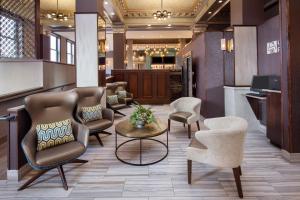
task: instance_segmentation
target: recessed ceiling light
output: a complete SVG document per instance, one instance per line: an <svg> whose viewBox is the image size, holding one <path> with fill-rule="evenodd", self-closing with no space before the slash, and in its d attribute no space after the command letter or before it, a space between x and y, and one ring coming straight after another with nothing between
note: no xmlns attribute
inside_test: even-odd
<svg viewBox="0 0 300 200"><path fill-rule="evenodd" d="M221 3L224 1L222 0L217 1L220 3Z"/></svg>
<svg viewBox="0 0 300 200"><path fill-rule="evenodd" d="M168 27L171 27L173 25L169 24L168 23Z"/></svg>
<svg viewBox="0 0 300 200"><path fill-rule="evenodd" d="M72 25L68 25L69 28L72 28Z"/></svg>
<svg viewBox="0 0 300 200"><path fill-rule="evenodd" d="M111 15L115 15L115 13L113 12L111 12Z"/></svg>
<svg viewBox="0 0 300 200"><path fill-rule="evenodd" d="M104 4L107 5L109 3L106 1L104 1Z"/></svg>
<svg viewBox="0 0 300 200"><path fill-rule="evenodd" d="M151 24L146 25L149 27L151 27Z"/></svg>
<svg viewBox="0 0 300 200"><path fill-rule="evenodd" d="M211 10L210 12L209 10L208 14L212 14Z"/></svg>

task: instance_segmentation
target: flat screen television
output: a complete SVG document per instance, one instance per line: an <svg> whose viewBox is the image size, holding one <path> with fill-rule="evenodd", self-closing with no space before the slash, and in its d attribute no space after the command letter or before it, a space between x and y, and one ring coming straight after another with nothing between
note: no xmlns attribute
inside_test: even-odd
<svg viewBox="0 0 300 200"><path fill-rule="evenodd" d="M271 75L269 76L253 76L252 82L251 91L262 92L263 89L276 90L280 90L280 78L279 76Z"/></svg>
<svg viewBox="0 0 300 200"><path fill-rule="evenodd" d="M163 62L162 57L152 57L152 64L163 64Z"/></svg>
<svg viewBox="0 0 300 200"><path fill-rule="evenodd" d="M171 57L164 57L163 60L164 64L175 64L175 57L173 56Z"/></svg>

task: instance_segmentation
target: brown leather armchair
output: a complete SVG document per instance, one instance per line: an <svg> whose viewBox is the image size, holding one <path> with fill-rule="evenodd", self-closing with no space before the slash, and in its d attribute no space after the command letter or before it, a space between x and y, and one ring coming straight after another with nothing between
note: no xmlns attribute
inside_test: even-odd
<svg viewBox="0 0 300 200"><path fill-rule="evenodd" d="M86 163L87 161L78 159L86 150L88 143L88 136L89 132L88 128L75 121L73 117L73 113L78 97L76 93L64 92L51 92L47 93L41 93L29 96L25 98L25 107L31 118L32 122L31 128L22 141L21 145L29 164L33 169L39 172L22 185L18 190L23 190L34 181L42 175L53 168L57 168L59 172L63 184L64 190L69 190L62 166L68 163ZM66 119L70 119L73 133L75 141L70 142L49 148L41 151L37 151L37 138L36 125L41 124L50 123L60 121Z"/></svg>
<svg viewBox="0 0 300 200"><path fill-rule="evenodd" d="M113 110L115 114L116 113L120 115L125 116L127 116L119 111L119 110L125 108L127 108L126 102L122 99L118 98L119 103L117 104L112 105L107 102L107 107ZM107 96L116 95L117 84L115 83L109 83L107 84L106 85L106 94Z"/></svg>
<svg viewBox="0 0 300 200"><path fill-rule="evenodd" d="M89 128L90 135L95 136L99 142L102 147L103 145L102 141L98 134L103 134L110 135L112 134L104 130L112 126L114 121L114 114L112 110L106 108L102 108L102 116L103 118L98 120L92 121L86 123L82 120L81 109L83 107L95 106L101 103L101 99L104 93L104 88L98 87L83 87L81 88L77 88L72 90L78 94L78 99L76 111L76 119L81 123L85 125Z"/></svg>
<svg viewBox="0 0 300 200"><path fill-rule="evenodd" d="M133 94L128 92L127 93L126 87L127 89L127 82L123 81L119 81L121 82L115 82L116 86L115 94L116 93L117 95L119 91L126 91L126 97L121 99L125 100L124 101L126 105L128 105L132 104L132 103L137 105L137 101L136 103L133 98Z"/></svg>

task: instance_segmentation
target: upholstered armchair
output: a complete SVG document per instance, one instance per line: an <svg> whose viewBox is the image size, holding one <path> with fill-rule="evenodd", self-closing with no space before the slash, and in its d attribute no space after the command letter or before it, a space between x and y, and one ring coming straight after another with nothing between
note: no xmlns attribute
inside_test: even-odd
<svg viewBox="0 0 300 200"><path fill-rule="evenodd" d="M98 87L84 87L80 88L76 88L72 91L77 93L78 94L78 98L76 110L76 119L81 123L88 127L90 135L96 137L101 146L103 146L103 142L99 136L99 134L111 135L111 133L104 131L113 125L114 119L114 114L112 110L107 108L101 108L101 116L99 119L93 120L86 122L83 118L82 109L85 107L91 107L96 106L101 104L101 99L103 96L104 92L104 88Z"/></svg>
<svg viewBox="0 0 300 200"><path fill-rule="evenodd" d="M243 159L244 153L244 142L248 125L247 121L241 118L235 117L222 117L220 118L208 119L204 121L205 126L210 130L203 130L195 133L195 137L192 141L190 145L187 149L188 169L188 183L191 184L192 165L192 161L208 164L218 167L227 168L232 168L239 196L241 199L243 196L242 188L240 178L241 174L242 176L241 166Z"/></svg>
<svg viewBox="0 0 300 200"><path fill-rule="evenodd" d="M128 92L126 89L127 87L127 82L123 81L119 81L121 82L115 82L116 86L115 94L116 93L118 95L119 99L123 99L126 105L133 104L131 103L136 104L138 104L134 101L133 96L133 94ZM123 93L124 91L124 95Z"/></svg>
<svg viewBox="0 0 300 200"><path fill-rule="evenodd" d="M170 104L171 111L169 114L168 125L168 129L170 132L171 120L172 120L183 123L185 127L185 124L189 125L188 126L188 137L191 138L191 124L193 123L197 123L198 130L200 130L200 126L199 123L200 119L201 99L196 98L192 97L183 97L176 100Z"/></svg>
<svg viewBox="0 0 300 200"><path fill-rule="evenodd" d="M116 95L117 84L115 83L109 83L107 84L106 85L106 93L107 103L107 107L113 110L114 112L115 113L123 116L127 116L118 110L120 110L128 107L124 99L118 97L117 93Z"/></svg>
<svg viewBox="0 0 300 200"><path fill-rule="evenodd" d="M78 159L86 150L88 143L88 138L89 132L88 128L75 121L73 117L73 113L78 97L76 93L62 92L53 92L49 93L41 93L29 96L25 98L25 107L29 114L32 121L31 128L22 140L21 145L28 162L31 167L38 172L18 189L23 190L34 181L42 175L53 168L57 168L59 173L65 190L68 190L68 187L63 168L62 166L68 163L86 163L87 161ZM55 146L49 147L43 150L38 150L38 139L39 141L37 127L43 125L45 128L45 124L53 124L53 122L62 121L67 119L70 123L68 128L72 130L72 134L75 140ZM48 135L52 141L48 140L50 146L57 142L55 135L59 135L64 131L58 127L54 127L50 126L51 130L49 129L45 130L45 132L53 132Z"/></svg>

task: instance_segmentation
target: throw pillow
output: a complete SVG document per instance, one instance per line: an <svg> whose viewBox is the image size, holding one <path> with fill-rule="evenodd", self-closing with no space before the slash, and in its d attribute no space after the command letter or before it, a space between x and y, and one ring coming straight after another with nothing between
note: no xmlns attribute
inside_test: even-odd
<svg viewBox="0 0 300 200"><path fill-rule="evenodd" d="M36 126L37 136L37 151L40 151L56 146L73 141L75 140L74 136L72 132L71 120L70 119L66 119L66 120L45 124L39 124Z"/></svg>
<svg viewBox="0 0 300 200"><path fill-rule="evenodd" d="M88 122L97 120L102 119L102 107L100 103L99 105L88 107L82 107L81 110L82 114L82 118L84 122Z"/></svg>
<svg viewBox="0 0 300 200"><path fill-rule="evenodd" d="M118 97L117 95L110 95L112 96L107 96L107 103L111 105L114 105L119 104Z"/></svg>
<svg viewBox="0 0 300 200"><path fill-rule="evenodd" d="M127 91L123 90L122 90L118 91L117 95L118 93L118 98L123 99L127 97Z"/></svg>

